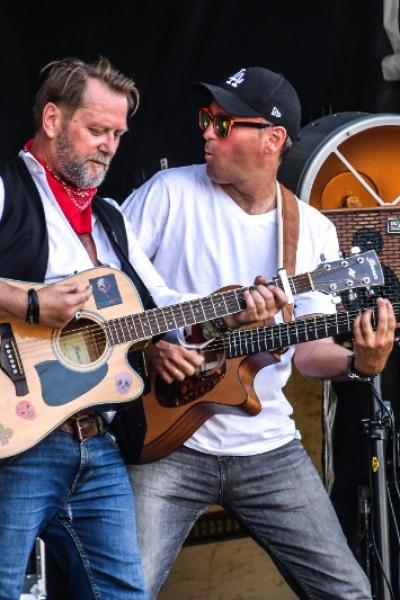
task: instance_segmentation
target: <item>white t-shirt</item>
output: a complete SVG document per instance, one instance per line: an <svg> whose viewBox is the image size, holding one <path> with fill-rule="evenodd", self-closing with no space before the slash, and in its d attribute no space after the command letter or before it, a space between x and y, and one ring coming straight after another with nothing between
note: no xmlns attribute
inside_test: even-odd
<svg viewBox="0 0 400 600"><path fill-rule="evenodd" d="M128 197L122 206L123 211L130 221L139 243L167 284L182 292L194 292L204 295L230 284L250 285L258 274L271 279L276 276L277 264L276 237L276 210L259 215L250 215L243 211L220 186L210 181L202 164L161 171ZM263 408L257 416L234 414L215 415L208 419L185 444L191 448L216 455L251 455L274 449L299 436L292 418L292 408L281 391L290 376L293 348L283 355L280 363L262 369L256 376L254 386ZM338 241L334 225L319 212L305 203L299 202L300 216L300 229L297 256L296 273L313 271L321 261L322 254L329 260L338 260ZM295 297L295 315L300 316L312 313L335 313L335 307L330 297L317 291Z"/></svg>

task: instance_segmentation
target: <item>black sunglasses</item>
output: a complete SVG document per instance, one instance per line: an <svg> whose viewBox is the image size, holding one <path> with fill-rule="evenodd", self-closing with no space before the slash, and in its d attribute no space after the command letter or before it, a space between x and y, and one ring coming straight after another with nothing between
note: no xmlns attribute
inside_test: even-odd
<svg viewBox="0 0 400 600"><path fill-rule="evenodd" d="M232 126L251 127L251 128L262 129L275 126L272 124L266 124L248 121L242 121L239 119L225 115L214 115L206 108L199 109L199 126L202 131L206 130L212 122L214 131L219 137L228 137L231 131Z"/></svg>

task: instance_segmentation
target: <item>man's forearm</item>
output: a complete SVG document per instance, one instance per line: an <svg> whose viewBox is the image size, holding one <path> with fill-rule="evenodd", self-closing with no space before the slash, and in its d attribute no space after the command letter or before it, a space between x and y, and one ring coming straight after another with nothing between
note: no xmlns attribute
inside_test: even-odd
<svg viewBox="0 0 400 600"><path fill-rule="evenodd" d="M4 314L21 319L25 319L27 308L27 294L25 290L16 286L11 285L4 281L0 281L0 310Z"/></svg>
<svg viewBox="0 0 400 600"><path fill-rule="evenodd" d="M347 380L348 359L352 354L351 350L345 348L337 344L336 345L333 340L329 343L316 343L312 342L302 345L306 347L298 346L294 358L296 366L303 375L313 378L322 379Z"/></svg>

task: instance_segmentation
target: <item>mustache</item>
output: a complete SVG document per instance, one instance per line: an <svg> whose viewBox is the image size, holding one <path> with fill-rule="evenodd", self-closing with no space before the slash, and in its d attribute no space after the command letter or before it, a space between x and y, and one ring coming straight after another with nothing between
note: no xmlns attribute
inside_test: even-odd
<svg viewBox="0 0 400 600"><path fill-rule="evenodd" d="M86 162L90 161L94 161L101 164L106 168L108 168L111 162L111 158L103 155L95 154L97 155L89 156L86 160Z"/></svg>

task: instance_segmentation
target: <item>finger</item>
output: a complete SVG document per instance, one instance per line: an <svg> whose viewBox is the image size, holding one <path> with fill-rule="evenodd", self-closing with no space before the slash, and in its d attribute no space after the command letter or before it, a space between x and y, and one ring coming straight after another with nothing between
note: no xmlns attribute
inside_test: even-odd
<svg viewBox="0 0 400 600"><path fill-rule="evenodd" d="M378 308L377 313L377 320L376 333L377 337L385 336L388 331L388 309L385 302L379 302L377 305Z"/></svg>
<svg viewBox="0 0 400 600"><path fill-rule="evenodd" d="M265 287L258 286L253 290L251 292L251 296L253 300L257 318L259 316L263 317L267 310L272 309L274 302L274 298L272 293Z"/></svg>
<svg viewBox="0 0 400 600"><path fill-rule="evenodd" d="M192 376L195 372L195 368L190 365L181 365L181 369L177 366L170 364L165 372L168 377L171 381L182 381L188 376Z"/></svg>
<svg viewBox="0 0 400 600"><path fill-rule="evenodd" d="M196 367L201 365L204 361L204 357L195 349L189 349L184 347L177 344L172 344L168 343L164 347L162 351L162 355L173 364L178 367L180 367L181 363L188 362Z"/></svg>
<svg viewBox="0 0 400 600"><path fill-rule="evenodd" d="M75 294L75 298L74 299L77 305L78 304L83 304L89 299L92 294L92 289L89 285L86 289Z"/></svg>
<svg viewBox="0 0 400 600"><path fill-rule="evenodd" d="M272 293L273 293L275 301L280 310L283 307L288 304L288 298L284 292L279 287L275 286L270 286L269 288Z"/></svg>
<svg viewBox="0 0 400 600"><path fill-rule="evenodd" d="M356 342L363 339L363 335L361 327L361 314L354 319L353 324L353 332L354 338Z"/></svg>
<svg viewBox="0 0 400 600"><path fill-rule="evenodd" d="M374 331L372 323L372 310L367 308L360 316L359 324L360 328L360 339L365 346L371 346L375 345L375 341L378 334Z"/></svg>
<svg viewBox="0 0 400 600"><path fill-rule="evenodd" d="M244 293L243 297L245 301L246 311L250 314L256 313L256 307L253 295L249 290L245 290Z"/></svg>
<svg viewBox="0 0 400 600"><path fill-rule="evenodd" d="M396 317L393 306L389 301L388 303L388 324L390 331L394 333L397 323Z"/></svg>
<svg viewBox="0 0 400 600"><path fill-rule="evenodd" d="M170 362L167 366L169 374L175 378L175 379L182 380L187 376L191 376L195 374L197 369L202 363L203 361L198 358L194 352L194 356L190 356L190 361L186 360L182 356L178 362Z"/></svg>
<svg viewBox="0 0 400 600"><path fill-rule="evenodd" d="M266 278L264 276L260 275L256 277L254 283L256 285L262 285L266 286L267 282Z"/></svg>

